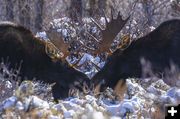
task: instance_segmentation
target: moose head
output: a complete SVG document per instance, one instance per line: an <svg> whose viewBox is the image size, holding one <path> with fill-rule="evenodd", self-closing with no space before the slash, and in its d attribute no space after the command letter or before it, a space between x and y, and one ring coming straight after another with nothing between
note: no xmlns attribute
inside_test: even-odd
<svg viewBox="0 0 180 119"><path fill-rule="evenodd" d="M49 31L48 32L52 39L52 42L58 46L63 54L64 55L60 56L59 57L58 52L52 53L55 55L50 55L48 51L49 48L52 49L52 44L48 42L48 43L39 39L35 37L34 36L31 31L30 31L24 27L11 22L1 22L0 25L0 57L6 59L7 57L10 64L9 68L15 68L18 63L22 62L21 66L20 75L23 79L28 79L30 80L34 78L38 80L42 81L46 83L55 83L55 84L52 88L53 97L56 99L64 98L68 96L70 90L75 88L76 89L80 89L78 90L84 91L85 86L89 85L90 80L89 79L86 75L81 72L76 70L72 67L66 62L64 61L65 55L66 57L68 53L67 50L68 45L64 43L62 37L61 37L53 32ZM58 48L55 48L55 51L59 50ZM58 39L60 41L55 41Z"/></svg>
<svg viewBox="0 0 180 119"><path fill-rule="evenodd" d="M179 68L180 64L180 55L178 51L180 44L180 20L170 20L163 23L153 31L145 36L131 42L130 38L128 35L122 39L121 44L114 52L110 52L104 67L92 78L92 83L95 87L95 89L102 92L105 88L110 87L114 89L117 94L121 96L124 92L126 88L125 78L134 77L138 78L142 77L144 71L142 66L144 61L150 62L150 67L153 74L159 76L158 74L162 74L166 70L170 68L172 63L177 65ZM110 18L112 19L109 23L106 17L107 28L102 30L102 38L101 43L99 40L99 49L97 49L97 53L105 52L109 52L109 49L114 39L126 23L128 19L123 20L119 13L116 19ZM101 29L102 29L98 23L93 20L96 25ZM147 74L146 77L150 76L150 74Z"/></svg>

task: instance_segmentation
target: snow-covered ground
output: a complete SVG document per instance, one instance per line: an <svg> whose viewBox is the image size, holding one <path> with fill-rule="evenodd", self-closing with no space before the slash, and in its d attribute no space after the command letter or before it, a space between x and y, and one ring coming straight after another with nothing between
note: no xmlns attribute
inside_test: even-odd
<svg viewBox="0 0 180 119"><path fill-rule="evenodd" d="M165 104L180 104L180 89L176 87L171 87L166 84L160 79L156 81L149 85L143 86L143 83L147 83L146 80L140 83L137 80L139 79L127 79L127 85L128 89L124 99L120 101L112 99L108 97L103 97L103 93L101 97L96 97L92 95L86 95L79 97L70 97L64 100L60 100L57 104L52 101L46 101L41 99L41 98L30 93L26 93L31 91L26 87L26 90L20 89L25 86L30 86L28 83L33 83L28 81L24 83L22 83L20 87L16 90L14 95L1 102L0 107L0 116L3 118L13 117L15 119L19 117L24 118L30 117L33 118L62 119L61 118L69 119L73 118L74 119L110 119L133 118L162 118L165 116L164 109Z"/></svg>

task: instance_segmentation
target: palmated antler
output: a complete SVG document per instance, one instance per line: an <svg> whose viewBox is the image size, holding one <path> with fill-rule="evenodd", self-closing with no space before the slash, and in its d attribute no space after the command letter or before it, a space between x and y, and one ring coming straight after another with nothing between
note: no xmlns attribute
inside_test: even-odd
<svg viewBox="0 0 180 119"><path fill-rule="evenodd" d="M110 49L112 43L114 39L117 35L127 22L130 17L129 17L124 20L123 21L121 14L120 16L120 12L118 12L118 15L116 19L113 18L113 15L111 10L111 20L109 23L106 16L104 12L104 15L106 23L106 28L104 29L99 25L101 24L98 24L95 20L91 18L92 20L97 26L101 31L102 35L102 40L100 41L96 39L92 36L90 36L94 39L96 40L94 41L98 41L98 45L99 49L94 50L95 55L96 54L99 54L103 52L113 53L112 52Z"/></svg>
<svg viewBox="0 0 180 119"><path fill-rule="evenodd" d="M47 35L52 43L52 45L53 43L55 47L58 48L59 51L61 52L60 57L62 60L65 60L66 57L70 55L70 53L69 49L70 43L65 43L63 39L63 38L60 33L55 30L51 30L53 29L47 31Z"/></svg>
<svg viewBox="0 0 180 119"><path fill-rule="evenodd" d="M70 44L73 42L65 43L61 34L62 33L57 32L57 30L51 29L47 31L46 31L48 38L49 36L50 42L46 42L46 52L51 58L56 60L57 59L61 59L62 61L66 61L66 57L70 55L72 53L69 50ZM80 58L76 63L72 64L69 64L70 66L75 68L78 67L78 64L81 59L83 56L82 54ZM81 49L77 50L78 55L80 51L80 50Z"/></svg>

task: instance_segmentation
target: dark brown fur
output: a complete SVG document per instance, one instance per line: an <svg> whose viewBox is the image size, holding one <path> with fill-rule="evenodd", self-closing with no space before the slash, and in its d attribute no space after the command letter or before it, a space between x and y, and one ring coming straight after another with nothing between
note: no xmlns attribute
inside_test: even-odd
<svg viewBox="0 0 180 119"><path fill-rule="evenodd" d="M67 64L59 60L58 61L54 61L46 54L45 49L45 42L38 39L33 36L32 32L27 29L23 27L10 22L1 22L0 25L0 57L5 59L8 57L10 63L10 68L14 68L17 63L21 63L19 62L23 60L20 74L23 79L26 77L31 80L31 79L35 78L44 82L49 83L56 83L52 90L54 98L56 99L60 98L64 98L68 96L69 89L77 86L77 87L83 84L83 83L87 83L89 82L89 78L84 74L74 69Z"/></svg>
<svg viewBox="0 0 180 119"><path fill-rule="evenodd" d="M180 55L179 51L180 47L180 20L171 20L163 23L157 28L153 31L147 35L138 39L135 41L133 41L129 47L123 51L119 49L118 49L110 56L109 56L105 65L100 72L99 72L94 76L92 80L95 86L100 85L101 85L101 90L102 90L107 87L115 88L116 85L118 81L123 79L125 81L126 78L131 77L140 77L142 76L142 72L141 59L143 58L151 63L152 72L155 74L159 74L163 73L166 69L170 68L171 63L172 63L176 64L179 68L180 64Z"/></svg>

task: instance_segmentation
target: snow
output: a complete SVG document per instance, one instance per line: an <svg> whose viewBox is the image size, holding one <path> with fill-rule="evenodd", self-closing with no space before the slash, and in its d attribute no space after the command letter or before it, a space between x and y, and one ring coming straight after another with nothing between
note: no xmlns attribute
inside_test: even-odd
<svg viewBox="0 0 180 119"><path fill-rule="evenodd" d="M67 110L74 110L83 111L84 109L80 106L79 105L79 104L74 103L70 101L65 101L62 103Z"/></svg>
<svg viewBox="0 0 180 119"><path fill-rule="evenodd" d="M87 53L84 53L83 56L78 63L77 66L82 66L80 65L87 63L85 62L89 62L92 63L96 65L100 68L102 68L104 66L105 62L100 61L100 58L98 57L94 57L91 55ZM92 78L95 74L96 73L99 71L92 65L90 70L86 71L88 70L83 67L80 68L80 71L84 73L90 78ZM74 59L72 62L70 59L66 58L66 60L67 60L69 64L75 64L73 63L77 62L78 59Z"/></svg>
<svg viewBox="0 0 180 119"><path fill-rule="evenodd" d="M10 81L6 81L5 86L5 87L10 88L12 88L12 83Z"/></svg>
<svg viewBox="0 0 180 119"><path fill-rule="evenodd" d="M106 25L106 22L105 17L101 17L100 20L100 22L102 25ZM106 18L109 23L110 21L110 19L108 18Z"/></svg>
<svg viewBox="0 0 180 119"><path fill-rule="evenodd" d="M151 86L147 88L147 91L150 93L154 93L152 94L158 95L162 93L165 93L165 91L158 90L158 89L151 85Z"/></svg>
<svg viewBox="0 0 180 119"><path fill-rule="evenodd" d="M75 113L75 111L74 110L70 110L65 112L64 113L64 118L72 118Z"/></svg>
<svg viewBox="0 0 180 119"><path fill-rule="evenodd" d="M47 35L45 31L41 32L37 32L35 36L44 40L47 41L48 39Z"/></svg>
<svg viewBox="0 0 180 119"><path fill-rule="evenodd" d="M93 107L89 104L86 104L85 107L88 112L93 112L94 111Z"/></svg>
<svg viewBox="0 0 180 119"><path fill-rule="evenodd" d="M67 110L64 106L64 105L60 103L55 105L51 108L55 109L60 112L66 112Z"/></svg>
<svg viewBox="0 0 180 119"><path fill-rule="evenodd" d="M166 95L170 97L174 98L176 93L178 90L177 88L173 87L174 88L170 88L167 92ZM180 90L180 89L179 88L179 90Z"/></svg>
<svg viewBox="0 0 180 119"><path fill-rule="evenodd" d="M160 97L163 103L164 102L169 102L171 104L179 104L180 102L180 89L176 87L173 87L169 89L166 93L167 94L165 94Z"/></svg>
<svg viewBox="0 0 180 119"><path fill-rule="evenodd" d="M19 100L16 104L15 108L19 110L24 110L24 106L22 102L20 101Z"/></svg>
<svg viewBox="0 0 180 119"><path fill-rule="evenodd" d="M113 102L106 98L100 99L97 98L92 95L85 95L84 98L69 98L65 100L60 100L58 104L56 104L52 102L48 102L41 99L36 96L28 96L20 99L19 97L13 96L3 101L0 105L0 111L14 108L17 110L22 111L26 111L30 109L40 109L37 113L38 117L43 117L43 116L45 112L49 114L48 118L51 119L57 119L66 118L64 119L79 117L80 115L82 119L89 119L89 117L93 119L104 119L108 117L111 119L119 119L119 117L125 117L130 114L132 118L138 118L139 111L140 113L141 111L141 115L147 115L143 117L146 118L150 118L150 114L156 112L156 106L154 102L155 101L160 102L158 103L163 105L168 104L179 104L180 100L180 89L176 87L174 87L164 88L165 83L161 80L156 81L151 84L147 89L145 89L138 83L137 83L135 79L127 79L128 95L127 93L125 97L123 100L119 101ZM54 110L53 112L58 112L63 115L54 115L54 113L49 113L49 111L51 111ZM157 90L161 90L164 92L162 93L157 93ZM25 85L27 84L22 84ZM19 86L22 87L24 86Z"/></svg>
<svg viewBox="0 0 180 119"><path fill-rule="evenodd" d="M17 97L13 96L9 98L2 102L1 107L0 105L0 110L3 109L7 109L15 105L16 101L17 101Z"/></svg>
<svg viewBox="0 0 180 119"><path fill-rule="evenodd" d="M82 105L85 103L85 100L81 100L77 98L74 98L70 99L70 103L71 102L75 104Z"/></svg>
<svg viewBox="0 0 180 119"><path fill-rule="evenodd" d="M92 116L93 119L104 119L104 117L102 113L103 112L94 112Z"/></svg>
<svg viewBox="0 0 180 119"><path fill-rule="evenodd" d="M93 56L92 56L89 54L85 53L81 59L78 64L79 65L83 64L88 61L94 61L93 58L94 60Z"/></svg>
<svg viewBox="0 0 180 119"><path fill-rule="evenodd" d="M32 96L31 99L31 103L34 108L38 108L36 107L43 108L49 108L49 106L48 102L44 101L39 98L35 96Z"/></svg>
<svg viewBox="0 0 180 119"><path fill-rule="evenodd" d="M62 119L60 117L52 115L51 115L47 118L50 119Z"/></svg>

